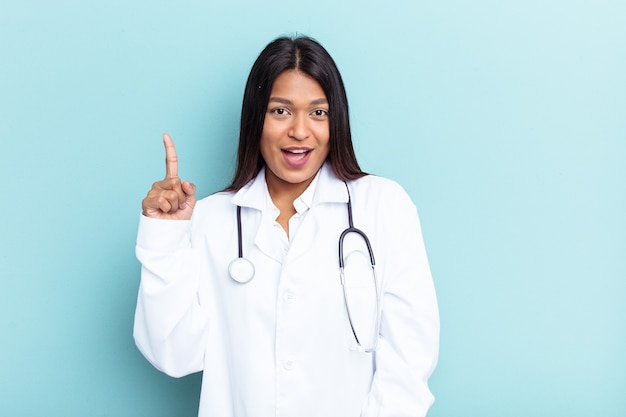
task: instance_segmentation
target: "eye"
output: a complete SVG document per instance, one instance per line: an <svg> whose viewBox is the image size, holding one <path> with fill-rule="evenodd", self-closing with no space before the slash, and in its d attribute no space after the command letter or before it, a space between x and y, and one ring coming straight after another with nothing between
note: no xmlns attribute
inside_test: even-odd
<svg viewBox="0 0 626 417"><path fill-rule="evenodd" d="M324 109L316 109L311 113L314 118L319 119L326 119L328 116L328 111Z"/></svg>
<svg viewBox="0 0 626 417"><path fill-rule="evenodd" d="M287 109L281 107L277 107L277 108L270 109L269 113L270 112L273 115L281 117L287 116L289 113Z"/></svg>

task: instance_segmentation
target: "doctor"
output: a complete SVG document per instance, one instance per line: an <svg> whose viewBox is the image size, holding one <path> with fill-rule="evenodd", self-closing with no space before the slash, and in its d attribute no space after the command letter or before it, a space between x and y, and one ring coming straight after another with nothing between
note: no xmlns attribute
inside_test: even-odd
<svg viewBox="0 0 626 417"><path fill-rule="evenodd" d="M199 416L213 417L292 417L425 416L434 399L426 383L437 361L439 328L437 303L415 205L396 182L363 173L356 160L351 141L346 94L336 65L323 47L308 37L276 39L263 50L251 69L244 95L236 172L228 189L197 201L194 185L178 178L178 160L172 139L165 134L166 178L153 184L142 205L136 251L142 267L134 330L136 345L155 367L175 378L203 370Z"/></svg>

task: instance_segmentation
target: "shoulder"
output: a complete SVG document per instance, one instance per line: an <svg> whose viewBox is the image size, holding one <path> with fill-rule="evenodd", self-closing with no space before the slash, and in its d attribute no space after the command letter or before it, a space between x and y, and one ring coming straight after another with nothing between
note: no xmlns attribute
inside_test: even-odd
<svg viewBox="0 0 626 417"><path fill-rule="evenodd" d="M409 195L399 183L393 180L386 178L372 175L368 175L359 179L349 182L349 187L354 208L363 212L365 216L374 216L377 224L392 224L402 219L403 222L408 222L418 218L417 208Z"/></svg>
<svg viewBox="0 0 626 417"><path fill-rule="evenodd" d="M199 200L197 202L195 207L193 216L195 220L210 218L216 218L218 221L222 214L230 213L235 207L232 202L234 194L233 192L217 192Z"/></svg>
<svg viewBox="0 0 626 417"><path fill-rule="evenodd" d="M349 186L352 193L356 196L365 196L368 201L378 200L382 203L386 202L391 203L402 203L412 205L414 204L408 194L400 184L393 180L383 177L372 175L367 175L356 180L349 182Z"/></svg>
<svg viewBox="0 0 626 417"><path fill-rule="evenodd" d="M208 206L228 204L232 204L232 199L235 193L227 191L220 191L209 195L199 200L198 201L198 206Z"/></svg>

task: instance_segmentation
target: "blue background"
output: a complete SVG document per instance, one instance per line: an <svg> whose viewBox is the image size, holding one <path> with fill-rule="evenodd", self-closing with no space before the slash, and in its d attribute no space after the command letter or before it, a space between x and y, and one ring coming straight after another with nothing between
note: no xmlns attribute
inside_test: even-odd
<svg viewBox="0 0 626 417"><path fill-rule="evenodd" d="M429 417L626 416L626 121L626 4L622 1L517 0L513 1L350 1L280 2L155 1L3 0L0 6L0 173L2 180L0 228L0 416L194 416L197 410L200 376L172 379L155 371L137 352L131 334L140 267L134 257L134 242L141 201L152 182L165 176L161 132L171 132L179 152L181 177L195 181L202 196L224 187L232 174L243 85L253 60L267 42L280 34L301 33L317 37L337 60L348 90L357 156L365 170L403 183L419 208L441 308L442 328L440 363L430 382L437 399Z"/></svg>

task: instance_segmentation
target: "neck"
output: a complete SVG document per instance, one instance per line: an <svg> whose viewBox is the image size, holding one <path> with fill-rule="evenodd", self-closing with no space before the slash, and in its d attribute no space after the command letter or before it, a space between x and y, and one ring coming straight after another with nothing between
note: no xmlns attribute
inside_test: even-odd
<svg viewBox="0 0 626 417"><path fill-rule="evenodd" d="M270 196L274 205L279 209L280 213L276 220L283 228L289 237L289 220L296 212L293 202L306 190L315 177L313 177L301 183L289 183L279 178L266 168L266 182Z"/></svg>
<svg viewBox="0 0 626 417"><path fill-rule="evenodd" d="M276 176L267 168L265 174L268 191L273 202L279 209L287 205L293 207L293 202L304 192L314 179L314 177L300 183L290 183L281 179Z"/></svg>

